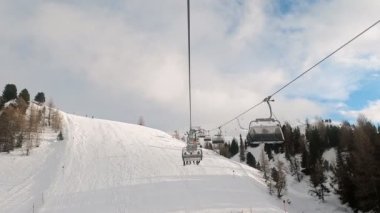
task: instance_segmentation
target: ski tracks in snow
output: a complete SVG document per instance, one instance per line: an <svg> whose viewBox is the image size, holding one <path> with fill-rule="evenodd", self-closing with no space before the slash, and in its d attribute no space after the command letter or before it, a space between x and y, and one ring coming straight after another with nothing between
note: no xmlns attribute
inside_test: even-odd
<svg viewBox="0 0 380 213"><path fill-rule="evenodd" d="M37 187L44 192L44 203L38 211L42 213L79 212L155 212L208 211L229 212L233 209L251 208L254 204L256 209L263 209L267 212L278 212L282 207L277 205L275 199L263 193L266 189L262 184L260 179L253 169L246 167L220 156L209 150L204 150L204 158L199 165L193 165L182 166L181 151L185 144L160 131L141 126L103 120L86 118L73 115L65 115L66 128L65 133L65 142L55 148L49 164L44 165L44 174L48 174L49 178L37 177L45 181L45 185Z"/></svg>

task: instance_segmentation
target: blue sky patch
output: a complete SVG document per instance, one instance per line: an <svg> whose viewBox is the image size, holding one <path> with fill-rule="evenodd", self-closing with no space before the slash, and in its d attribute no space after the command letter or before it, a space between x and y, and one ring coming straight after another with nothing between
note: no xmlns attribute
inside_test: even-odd
<svg viewBox="0 0 380 213"><path fill-rule="evenodd" d="M350 109L355 110L359 110L363 108L367 105L369 101L374 101L380 99L380 94L379 83L380 77L375 75L376 74L372 74L372 78L367 78L361 82L361 86L358 90L351 93L349 99L346 103Z"/></svg>
<svg viewBox="0 0 380 213"><path fill-rule="evenodd" d="M308 7L314 5L319 0L278 0L274 0L273 3L273 12L278 15L286 15L291 13L298 8L299 8L302 6L306 6Z"/></svg>

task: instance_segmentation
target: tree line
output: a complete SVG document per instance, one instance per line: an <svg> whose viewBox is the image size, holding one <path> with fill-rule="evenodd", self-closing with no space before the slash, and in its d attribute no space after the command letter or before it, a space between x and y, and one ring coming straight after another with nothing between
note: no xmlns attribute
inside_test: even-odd
<svg viewBox="0 0 380 213"><path fill-rule="evenodd" d="M285 157L289 162L291 174L300 182L304 176L309 176L311 188L310 193L316 196L323 201L328 194L333 193L337 194L340 199L342 204L346 204L351 207L354 211L369 211L380 212L380 127L375 125L361 114L354 125L346 121L339 125L332 124L331 120L324 120L320 119L312 125L306 120L306 126L305 135L301 134L298 127L292 128L287 122L282 128L285 140L282 145L264 145L268 158L272 158L271 151L285 153ZM329 162L323 158L323 153L332 148L336 150L335 158L337 162L333 163Z"/></svg>
<svg viewBox="0 0 380 213"><path fill-rule="evenodd" d="M337 194L340 199L342 204L346 204L355 211L369 211L380 212L380 126L375 125L365 117L360 114L355 124L351 124L345 121L340 124L333 124L330 119L325 120L319 119L311 125L307 120L305 125L305 130L301 132L300 127L292 127L289 123L285 123L282 127L284 135L284 144L265 144L258 160L251 153L246 151L247 145L240 134L240 147L235 137L229 145L227 143L220 145L220 154L229 158L239 153L240 162L245 162L249 165L262 171L265 180L268 186L270 193L281 197L286 189L286 173L283 162L275 158L276 154L283 153L289 165L288 172L300 183L305 177L309 177L310 188L309 192L317 197L324 203L325 197L332 193ZM335 151L335 163L329 162L323 158L323 154L332 147ZM274 165L271 169L269 161L275 161ZM206 148L212 149L212 144L206 144Z"/></svg>
<svg viewBox="0 0 380 213"><path fill-rule="evenodd" d="M37 147L40 145L41 133L45 127L49 127L60 134L62 137L61 128L61 116L58 110L54 108L53 101L49 101L47 108L44 104L45 102L45 95L42 91L37 93L34 99L34 104L31 104L30 95L27 89L22 89L18 95L16 85L12 84L7 84L4 89L0 98L0 152L8 152L8 153L16 148L23 148L27 156L33 147Z"/></svg>
<svg viewBox="0 0 380 213"><path fill-rule="evenodd" d="M240 149L236 138L233 138L231 142L232 143L226 143L226 142L212 146L214 145L210 142L206 142L204 148L208 149L213 150L217 149L219 152L219 154L227 158L230 158L237 154L241 148ZM242 144L242 143L243 142L239 143Z"/></svg>

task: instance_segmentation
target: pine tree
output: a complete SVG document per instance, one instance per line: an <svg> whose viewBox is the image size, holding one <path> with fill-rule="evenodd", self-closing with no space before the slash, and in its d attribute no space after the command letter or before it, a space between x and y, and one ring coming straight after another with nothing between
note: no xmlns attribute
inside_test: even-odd
<svg viewBox="0 0 380 213"><path fill-rule="evenodd" d="M247 164L252 167L256 168L256 160L254 156L253 156L251 152L248 152L247 155Z"/></svg>
<svg viewBox="0 0 380 213"><path fill-rule="evenodd" d="M276 155L280 153L281 147L284 145L282 144L269 144L269 145L275 154Z"/></svg>
<svg viewBox="0 0 380 213"><path fill-rule="evenodd" d="M240 159L240 162L244 162L246 160L245 153L245 146L243 142L243 140L241 134L240 135L240 157L239 155Z"/></svg>
<svg viewBox="0 0 380 213"><path fill-rule="evenodd" d="M3 98L2 97L1 95L0 97L0 110L2 110L4 106L5 102Z"/></svg>
<svg viewBox="0 0 380 213"><path fill-rule="evenodd" d="M293 157L295 153L294 148L294 141L292 128L289 123L286 122L282 127L282 130L284 134L284 141L285 153L285 157L289 160L292 155Z"/></svg>
<svg viewBox="0 0 380 213"><path fill-rule="evenodd" d="M21 97L27 104L28 106L30 102L30 95L27 89L25 88L20 92L19 97Z"/></svg>
<svg viewBox="0 0 380 213"><path fill-rule="evenodd" d="M295 155L297 153L302 153L301 146L302 148L302 144L304 140L303 136L301 136L301 133L299 127L296 127L293 132L294 147L294 151Z"/></svg>
<svg viewBox="0 0 380 213"><path fill-rule="evenodd" d="M377 212L380 211L380 170L379 172L380 164L380 160L378 155L380 154L379 147L380 140L378 138L376 127L369 122L364 116L359 116L356 126L353 133L353 138L354 142L350 160L352 161L353 169L353 175L352 179L355 187L355 201L356 199L358 209L365 212L369 211L373 211Z"/></svg>
<svg viewBox="0 0 380 213"><path fill-rule="evenodd" d="M310 179L312 184L313 189L310 190L311 193L315 195L324 202L325 200L325 196L327 196L330 191L326 185L327 178L324 172L321 160L318 159L313 167L313 171L310 175Z"/></svg>
<svg viewBox="0 0 380 213"><path fill-rule="evenodd" d="M229 151L230 151L230 155L231 157L235 155L239 152L239 146L235 138L233 138L233 139L230 146Z"/></svg>
<svg viewBox="0 0 380 213"><path fill-rule="evenodd" d="M232 157L230 155L229 147L230 148L229 144L225 143L224 144L220 144L219 147L219 154L227 158L228 158Z"/></svg>
<svg viewBox="0 0 380 213"><path fill-rule="evenodd" d="M323 148L321 136L319 131L318 128L312 128L310 131L308 140L309 142L309 157L310 161L311 169L313 169L313 167L319 159L321 159L324 150L323 149Z"/></svg>
<svg viewBox="0 0 380 213"><path fill-rule="evenodd" d="M264 149L267 155L269 160L272 160L273 159L272 150L270 144L264 144Z"/></svg>
<svg viewBox="0 0 380 213"><path fill-rule="evenodd" d="M4 89L3 92L2 99L3 97L3 102L5 103L9 101L17 98L17 87L13 84L7 84Z"/></svg>
<svg viewBox="0 0 380 213"><path fill-rule="evenodd" d="M57 137L57 140L62 141L64 139L63 136L62 131L60 131Z"/></svg>
<svg viewBox="0 0 380 213"><path fill-rule="evenodd" d="M355 187L353 182L352 179L353 176L352 167L350 164L350 160L348 157L344 157L345 155L341 152L342 148L338 147L336 154L336 166L333 170L333 183L332 185L336 194L338 194L339 197L343 205L344 204L348 203L348 205L353 208L356 208L357 204L354 196L355 194Z"/></svg>
<svg viewBox="0 0 380 213"><path fill-rule="evenodd" d="M337 147L339 143L340 128L336 126L329 125L327 128L327 136L328 142L327 140L328 146L328 148Z"/></svg>
<svg viewBox="0 0 380 213"><path fill-rule="evenodd" d="M34 99L34 101L35 101L41 104L44 103L45 103L45 94L42 92L38 92Z"/></svg>
<svg viewBox="0 0 380 213"><path fill-rule="evenodd" d="M348 204L352 209L357 209L357 204L355 196L355 186L353 182L354 173L352 161L353 139L353 129L351 125L346 121L344 121L341 126L339 130L339 142L337 147L336 158L336 165L333 169L332 183L331 185L335 192L339 197L343 205L344 204Z"/></svg>

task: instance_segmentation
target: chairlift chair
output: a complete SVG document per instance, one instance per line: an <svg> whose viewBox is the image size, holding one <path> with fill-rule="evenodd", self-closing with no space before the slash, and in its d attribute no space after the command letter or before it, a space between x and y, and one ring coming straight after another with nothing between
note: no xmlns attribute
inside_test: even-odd
<svg viewBox="0 0 380 213"><path fill-rule="evenodd" d="M204 140L205 142L209 142L212 141L211 137L209 133L209 131L207 131L207 134L205 131L205 135Z"/></svg>
<svg viewBox="0 0 380 213"><path fill-rule="evenodd" d="M205 143L206 142L210 142L211 140L211 136L210 135L206 135L204 138Z"/></svg>
<svg viewBox="0 0 380 213"><path fill-rule="evenodd" d="M225 141L223 136L222 133L221 129L219 127L219 131L212 139L212 143L215 144L223 144Z"/></svg>
<svg viewBox="0 0 380 213"><path fill-rule="evenodd" d="M205 132L203 132L205 131L201 129L197 132L199 132L198 135L199 138L205 138L206 136Z"/></svg>
<svg viewBox="0 0 380 213"><path fill-rule="evenodd" d="M272 97L268 97L263 101L267 102L270 112L270 117L268 118L258 118L253 121L250 122L249 126L249 130L247 136L247 143L251 145L258 145L262 143L269 144L282 144L284 141L284 136L282 131L280 122L272 117L272 110L269 101L274 101L269 99Z"/></svg>
<svg viewBox="0 0 380 213"><path fill-rule="evenodd" d="M202 150L199 146L199 144L197 140L196 131L197 130L191 129L188 135L187 146L182 149L182 153L183 165L191 164L193 161L193 163L198 165L202 159L203 158L203 154Z"/></svg>

